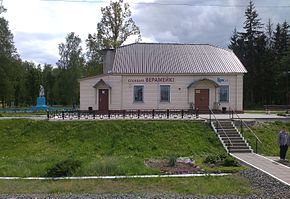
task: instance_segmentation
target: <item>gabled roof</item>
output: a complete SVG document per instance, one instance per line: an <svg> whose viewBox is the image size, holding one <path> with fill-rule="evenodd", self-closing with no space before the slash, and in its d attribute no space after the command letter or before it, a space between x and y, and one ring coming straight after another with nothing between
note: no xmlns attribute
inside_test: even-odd
<svg viewBox="0 0 290 199"><path fill-rule="evenodd" d="M170 73L179 74L208 73L247 73L246 69L236 56L231 50L220 48L205 44L170 44L162 43L136 43L117 48L113 64L112 73L131 74L166 74Z"/></svg>
<svg viewBox="0 0 290 199"><path fill-rule="evenodd" d="M201 79L194 81L190 84L189 84L187 88L189 88L195 85L200 82L205 81L207 81L214 85L216 87L220 87L220 85L216 82L212 80L206 78L202 78L204 79Z"/></svg>
<svg viewBox="0 0 290 199"><path fill-rule="evenodd" d="M104 86L111 89L111 86L108 84L102 79L101 79L92 87L97 88L100 86Z"/></svg>

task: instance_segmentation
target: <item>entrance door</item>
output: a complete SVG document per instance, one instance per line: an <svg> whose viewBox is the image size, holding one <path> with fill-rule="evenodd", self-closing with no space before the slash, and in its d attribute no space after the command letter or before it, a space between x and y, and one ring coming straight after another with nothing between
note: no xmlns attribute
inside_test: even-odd
<svg viewBox="0 0 290 199"><path fill-rule="evenodd" d="M109 101L108 93L108 89L99 89L99 110L103 111L107 111L108 109L108 99Z"/></svg>
<svg viewBox="0 0 290 199"><path fill-rule="evenodd" d="M195 89L195 108L198 108L200 110L208 110L209 102L209 89Z"/></svg>

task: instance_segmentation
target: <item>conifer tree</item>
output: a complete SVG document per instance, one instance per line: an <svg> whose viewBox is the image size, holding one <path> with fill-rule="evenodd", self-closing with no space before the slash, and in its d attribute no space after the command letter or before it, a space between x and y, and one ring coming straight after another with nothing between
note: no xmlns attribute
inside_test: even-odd
<svg viewBox="0 0 290 199"><path fill-rule="evenodd" d="M264 92L260 89L263 82L260 77L260 76L263 71L262 64L265 48L266 42L266 38L262 30L263 26L256 10L254 4L252 0L250 0L249 4L245 12L246 19L244 23L244 27L245 32L239 33L242 40L243 46L241 60L245 66L248 72L245 76L245 82L244 91L246 99L245 102L248 105L259 103L263 98L261 92Z"/></svg>

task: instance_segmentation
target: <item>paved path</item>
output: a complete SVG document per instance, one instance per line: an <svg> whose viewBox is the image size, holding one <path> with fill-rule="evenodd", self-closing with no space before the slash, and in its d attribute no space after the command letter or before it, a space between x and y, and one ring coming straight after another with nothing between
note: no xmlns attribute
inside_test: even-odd
<svg viewBox="0 0 290 199"><path fill-rule="evenodd" d="M231 155L245 163L271 176L285 184L289 186L290 186L290 167L288 167L284 165L277 162L278 158L270 158L266 157L253 153L231 153Z"/></svg>
<svg viewBox="0 0 290 199"><path fill-rule="evenodd" d="M276 115L278 114L255 114L246 113L242 114L238 114L239 118L244 119L290 119L289 117L281 116ZM232 119L232 115L228 114L215 114L215 117L218 119ZM200 114L199 117L203 119L208 119L210 118L210 115L208 114ZM237 115L234 115L234 119L238 119ZM213 116L211 116L212 120L213 118Z"/></svg>

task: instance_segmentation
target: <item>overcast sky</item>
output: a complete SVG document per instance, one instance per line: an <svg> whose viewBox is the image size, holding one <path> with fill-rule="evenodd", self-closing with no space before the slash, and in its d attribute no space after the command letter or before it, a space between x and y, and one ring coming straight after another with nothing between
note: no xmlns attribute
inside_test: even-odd
<svg viewBox="0 0 290 199"><path fill-rule="evenodd" d="M247 0L123 0L131 5L132 16L136 23L140 28L143 42L192 43L204 43L211 44L226 48L229 42L230 37L235 27L241 32L245 18L244 13L249 1ZM96 33L96 27L101 17L100 8L109 4L109 0L62 0L58 1L36 0L3 0L3 5L8 11L2 15L9 21L9 26L14 36L14 41L20 55L23 60L32 61L36 63L42 64L46 63L54 65L59 58L58 51L58 44L65 42L65 38L68 33L74 32L81 37L83 44L89 33ZM269 17L275 25L279 22L281 23L285 20L290 23L290 0L254 0L255 5L259 15L263 23L267 23ZM131 43L135 41L133 38L125 43Z"/></svg>

